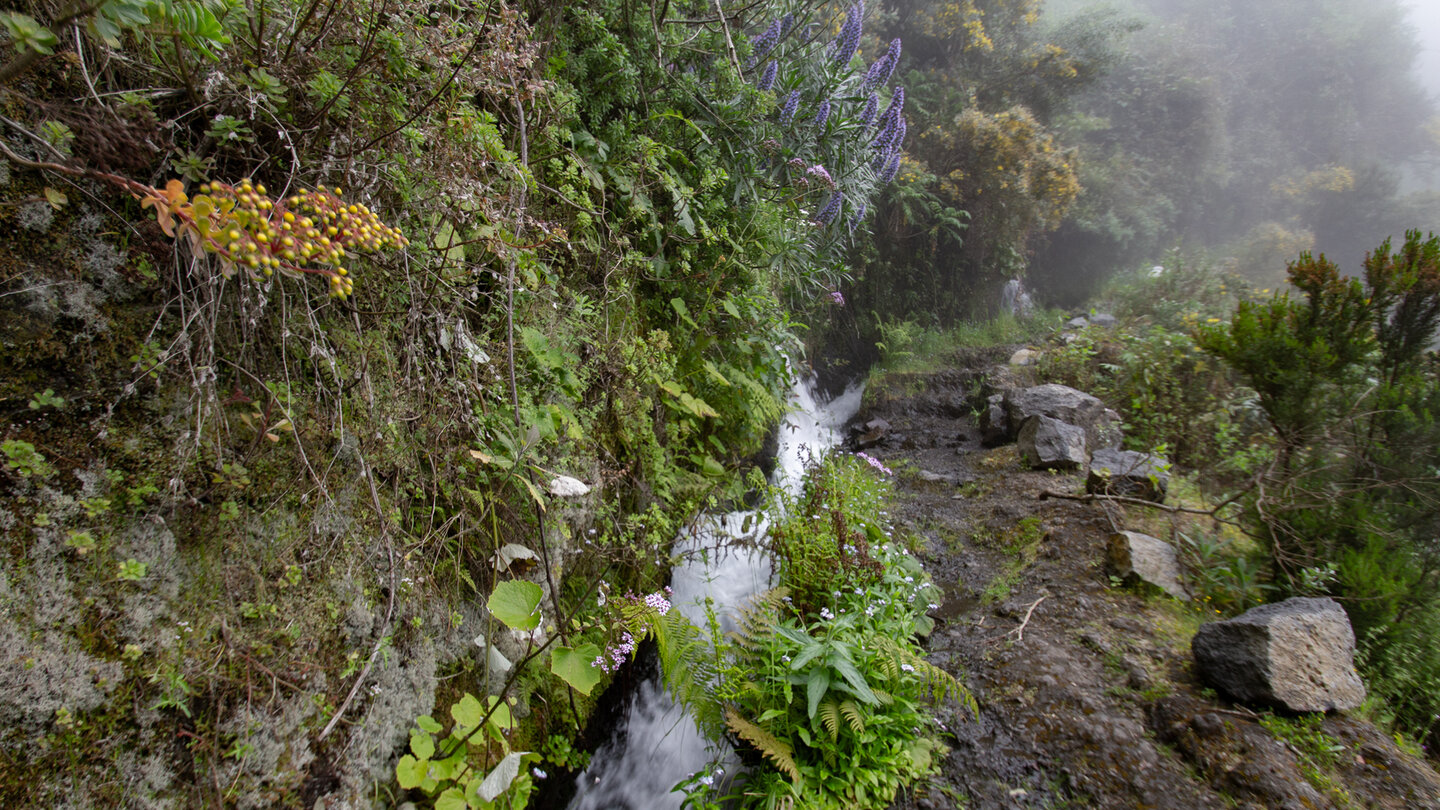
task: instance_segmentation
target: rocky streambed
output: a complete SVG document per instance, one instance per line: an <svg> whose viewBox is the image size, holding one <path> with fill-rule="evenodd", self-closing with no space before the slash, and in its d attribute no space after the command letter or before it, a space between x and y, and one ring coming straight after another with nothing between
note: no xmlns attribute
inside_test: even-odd
<svg viewBox="0 0 1440 810"><path fill-rule="evenodd" d="M1201 624L1219 618L1192 602L1122 586L1107 563L1107 546L1114 533L1129 530L1165 535L1167 514L1143 507L1038 498L1041 492L1084 492L1086 469L1034 470L1014 444L985 440L981 423L988 395L1041 382L1007 363L1014 347L965 353L945 372L893 377L874 387L856 421L864 449L897 472L896 522L926 540L925 563L947 593L930 646L933 660L970 684L982 706L978 720L953 706L944 719L953 737L939 777L896 803L901 808L1286 808L1440 808L1440 775L1372 724L1348 714L1280 715L1227 700L1204 685L1191 654L1191 640ZM1299 728L1307 737L1284 733Z"/></svg>

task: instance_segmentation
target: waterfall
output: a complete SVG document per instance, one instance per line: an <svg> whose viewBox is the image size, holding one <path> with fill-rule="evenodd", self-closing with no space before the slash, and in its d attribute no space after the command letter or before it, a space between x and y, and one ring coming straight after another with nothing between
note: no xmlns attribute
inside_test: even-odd
<svg viewBox="0 0 1440 810"><path fill-rule="evenodd" d="M670 789L712 761L717 743L705 739L691 718L667 696L657 676L640 685L623 721L594 755L589 767L579 775L570 810L672 810L679 807L683 797ZM749 597L771 586L771 560L751 542L732 544L736 540L755 540L765 529L763 518L752 511L702 516L695 527L676 539L676 550L683 562L672 573L672 604L696 626L706 627L706 598L711 599L726 631L734 629L735 615ZM838 443L840 427L859 409L862 387L853 386L831 402L818 403L812 384L798 381L791 395L792 411L781 428L775 482L793 494L800 490L805 461Z"/></svg>

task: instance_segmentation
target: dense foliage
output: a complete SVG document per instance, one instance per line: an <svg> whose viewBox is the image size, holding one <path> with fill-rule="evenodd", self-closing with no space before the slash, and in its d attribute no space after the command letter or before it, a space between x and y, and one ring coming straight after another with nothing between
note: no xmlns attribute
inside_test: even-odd
<svg viewBox="0 0 1440 810"><path fill-rule="evenodd" d="M671 3L642 10L629 3L403 5L298 1L109 0L63 9L37 2L3 12L3 219L18 236L4 247L4 529L5 639L22 639L4 706L4 774L44 771L65 759L70 774L25 801L116 803L124 790L187 805L301 803L335 791L354 799L384 789L441 803L524 803L527 766L548 734L579 728L603 673L594 660L616 618L593 608L600 581L651 591L667 566L669 542L697 508L745 493L745 476L783 412L802 317L820 319L843 306L844 258L878 191L899 172L906 129L899 40L859 55L868 22L863 5ZM51 673L89 671L102 682L76 685ZM173 737L191 741L177 760Z"/></svg>

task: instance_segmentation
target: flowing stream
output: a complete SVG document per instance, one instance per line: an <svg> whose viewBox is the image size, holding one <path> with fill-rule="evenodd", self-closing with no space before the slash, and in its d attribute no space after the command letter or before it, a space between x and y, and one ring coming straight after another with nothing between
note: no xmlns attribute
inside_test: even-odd
<svg viewBox="0 0 1440 810"><path fill-rule="evenodd" d="M643 682L610 739L594 754L590 767L577 777L576 793L568 808L572 810L668 810L679 807L683 796L670 789L712 761L715 744L705 739L689 716L667 696L657 676ZM770 559L751 542L732 544L732 540L752 540L765 529L760 516L752 512L702 515L694 529L676 540L683 563L672 572L672 604L697 626L706 626L706 598L711 599L726 631L734 628L734 615L749 597L770 586L772 571ZM800 381L792 392L791 403L794 409L781 429L775 483L794 493L800 488L805 460L837 444L841 427L858 410L862 391L857 385L830 402L817 403L812 386Z"/></svg>

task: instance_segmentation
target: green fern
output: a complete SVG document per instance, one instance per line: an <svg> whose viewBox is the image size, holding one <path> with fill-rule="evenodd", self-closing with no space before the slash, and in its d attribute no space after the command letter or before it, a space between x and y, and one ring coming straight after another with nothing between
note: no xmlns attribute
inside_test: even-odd
<svg viewBox="0 0 1440 810"><path fill-rule="evenodd" d="M759 726L749 721L732 709L727 709L725 715L727 727L739 737L752 745L758 750L797 785L802 781L802 775L793 758L793 749L791 745L777 738Z"/></svg>

